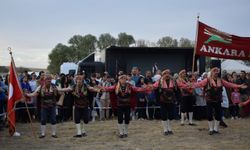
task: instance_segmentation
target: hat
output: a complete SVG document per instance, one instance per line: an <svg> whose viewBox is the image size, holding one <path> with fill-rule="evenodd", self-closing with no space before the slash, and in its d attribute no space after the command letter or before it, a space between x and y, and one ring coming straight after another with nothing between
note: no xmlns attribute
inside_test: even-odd
<svg viewBox="0 0 250 150"><path fill-rule="evenodd" d="M119 79L126 78L126 75L121 75L117 78Z"/></svg>
<svg viewBox="0 0 250 150"><path fill-rule="evenodd" d="M186 71L185 69L184 69L180 71L179 74L180 75L187 72Z"/></svg>
<svg viewBox="0 0 250 150"><path fill-rule="evenodd" d="M167 73L171 74L170 73L170 69L165 69L167 70L162 71L162 75L163 75Z"/></svg>
<svg viewBox="0 0 250 150"><path fill-rule="evenodd" d="M59 75L60 77L65 76L65 75L66 74L62 73Z"/></svg>
<svg viewBox="0 0 250 150"><path fill-rule="evenodd" d="M221 70L217 67L213 67L210 71L212 73L219 73L220 71Z"/></svg>
<svg viewBox="0 0 250 150"><path fill-rule="evenodd" d="M204 79L205 76L208 76L208 74L209 73L205 72L200 76Z"/></svg>

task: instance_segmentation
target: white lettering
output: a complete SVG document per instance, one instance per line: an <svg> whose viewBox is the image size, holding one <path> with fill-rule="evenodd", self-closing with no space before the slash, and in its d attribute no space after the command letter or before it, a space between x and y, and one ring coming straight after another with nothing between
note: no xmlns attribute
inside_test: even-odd
<svg viewBox="0 0 250 150"><path fill-rule="evenodd" d="M237 56L237 50L233 49L231 51L231 56Z"/></svg>
<svg viewBox="0 0 250 150"><path fill-rule="evenodd" d="M243 57L243 58L247 56L249 59L250 57L250 53L247 52L247 54L244 50L228 49L223 49L220 47L214 47L210 46L206 47L206 45L203 45L200 50L200 52L212 53L214 54L227 56L236 57Z"/></svg>
<svg viewBox="0 0 250 150"><path fill-rule="evenodd" d="M216 47L216 49L215 53L218 54L222 55L221 49L223 48Z"/></svg>
<svg viewBox="0 0 250 150"><path fill-rule="evenodd" d="M245 52L242 50L241 50L238 56L239 57L245 57Z"/></svg>
<svg viewBox="0 0 250 150"><path fill-rule="evenodd" d="M200 50L202 53L202 51L207 52L206 46L204 44Z"/></svg>
<svg viewBox="0 0 250 150"><path fill-rule="evenodd" d="M228 49L225 49L224 53L223 51L223 55L230 56L230 53Z"/></svg>
<svg viewBox="0 0 250 150"><path fill-rule="evenodd" d="M214 49L215 47L208 46L208 53L214 53Z"/></svg>

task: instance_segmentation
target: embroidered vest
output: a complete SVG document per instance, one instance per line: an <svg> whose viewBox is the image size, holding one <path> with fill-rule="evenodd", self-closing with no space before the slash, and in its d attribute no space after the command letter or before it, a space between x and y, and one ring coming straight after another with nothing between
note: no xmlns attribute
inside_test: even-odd
<svg viewBox="0 0 250 150"><path fill-rule="evenodd" d="M212 82L213 80L208 78L208 82L206 87L205 88L205 96L207 101L221 102L222 100L222 91L223 91L222 87L222 83L221 79L218 79L215 81L214 82L215 85L214 86Z"/></svg>
<svg viewBox="0 0 250 150"><path fill-rule="evenodd" d="M56 106L56 95L55 91L56 93L55 89L56 90L54 86L50 85L52 86L50 88L48 92L44 86L43 87L42 86L40 90L41 100L41 106L45 108L48 107L52 107Z"/></svg>
<svg viewBox="0 0 250 150"><path fill-rule="evenodd" d="M75 108L76 107L83 108L88 107L89 103L88 95L88 91L86 86L85 83L82 87L77 90L76 88L78 87L76 86L73 87L74 91L73 93L74 99Z"/></svg>
<svg viewBox="0 0 250 150"><path fill-rule="evenodd" d="M118 106L130 106L131 96L131 88L128 84L125 86L120 86L119 93L118 91L117 98L117 102Z"/></svg>
<svg viewBox="0 0 250 150"><path fill-rule="evenodd" d="M162 82L160 79L159 84L159 88L158 88L160 96L160 102L167 103L174 103L176 99L174 91L175 86L173 81L171 80L169 80L169 85L165 80L164 82L166 83L165 85L167 87L164 87Z"/></svg>

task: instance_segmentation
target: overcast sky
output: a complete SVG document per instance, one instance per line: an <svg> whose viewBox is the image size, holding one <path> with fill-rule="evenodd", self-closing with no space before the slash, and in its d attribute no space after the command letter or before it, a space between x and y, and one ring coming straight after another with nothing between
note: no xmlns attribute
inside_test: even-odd
<svg viewBox="0 0 250 150"><path fill-rule="evenodd" d="M86 35L90 33L98 37L101 33L109 33L116 37L119 32L126 32L133 35L135 39L143 39L155 42L162 37L168 35L178 39L184 37L194 40L196 29L196 17L199 12L200 20L205 23L226 32L240 36L250 36L250 0L169 0L0 0L0 65L9 65L10 60L7 49L9 46L13 48L14 58L17 66L46 68L48 64L48 55L57 43L67 44L69 38L76 34Z"/></svg>

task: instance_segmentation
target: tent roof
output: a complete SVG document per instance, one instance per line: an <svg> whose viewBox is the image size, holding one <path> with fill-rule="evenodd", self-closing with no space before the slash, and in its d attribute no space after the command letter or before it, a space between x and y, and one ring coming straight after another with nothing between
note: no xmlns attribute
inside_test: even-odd
<svg viewBox="0 0 250 150"><path fill-rule="evenodd" d="M234 71L238 73L242 70L247 71L245 72L250 72L250 67L246 65L245 65L243 61L230 60L226 60L222 62L221 65L222 70L225 70L230 73Z"/></svg>

